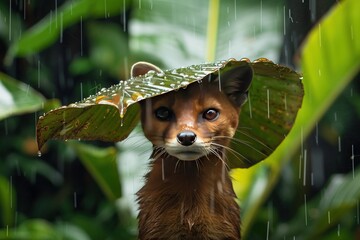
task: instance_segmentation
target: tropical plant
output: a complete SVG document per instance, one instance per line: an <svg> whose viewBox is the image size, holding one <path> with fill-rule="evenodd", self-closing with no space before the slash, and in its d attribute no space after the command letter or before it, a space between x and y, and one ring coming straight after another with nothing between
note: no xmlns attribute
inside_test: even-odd
<svg viewBox="0 0 360 240"><path fill-rule="evenodd" d="M127 204L124 166L115 165L118 154L126 159L119 159L127 165L136 164L128 159L132 139L138 139L138 133L129 139L129 143L116 148L110 144L99 143L95 146L78 142L51 141L47 144L39 158L35 138L35 124L40 115L36 111L46 112L63 104L69 104L117 83L118 79L127 79L129 67L134 61L145 60L159 65L165 69L223 59L247 57L253 59L261 57L276 59L283 31L280 13L285 10L282 1L261 2L254 5L254 1L201 1L204 11L190 1L120 1L111 0L94 2L89 0L59 1L54 2L26 1L0 2L1 15L0 28L0 56L5 64L1 65L0 100L0 116L4 134L0 139L0 239L134 239L136 235L136 221ZM234 184L241 202L244 236L249 239L283 238L310 239L321 236L329 240L338 236L352 238L359 224L358 206L359 200L357 158L359 139L354 130L359 119L359 84L355 81L348 85L359 71L360 47L360 20L356 10L360 8L357 0L345 0L338 3L326 17L313 28L304 44L300 55L305 95L303 105L293 129L280 146L268 159L249 169L233 169ZM137 151L146 148L138 143ZM340 93L341 98L331 105ZM144 166L144 161L139 161L139 166ZM334 172L340 174L329 177Z"/></svg>

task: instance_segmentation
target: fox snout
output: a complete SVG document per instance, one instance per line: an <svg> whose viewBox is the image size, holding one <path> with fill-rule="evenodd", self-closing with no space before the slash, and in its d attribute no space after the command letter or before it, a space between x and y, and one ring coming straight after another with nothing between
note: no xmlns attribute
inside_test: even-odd
<svg viewBox="0 0 360 240"><path fill-rule="evenodd" d="M189 146L193 144L196 140L197 137L195 133L191 131L183 131L179 133L176 138L178 142L179 143L184 146Z"/></svg>

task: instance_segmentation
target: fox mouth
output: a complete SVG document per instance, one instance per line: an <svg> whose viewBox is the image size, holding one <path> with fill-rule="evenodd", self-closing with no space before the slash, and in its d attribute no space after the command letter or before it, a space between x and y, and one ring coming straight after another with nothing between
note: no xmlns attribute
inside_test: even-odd
<svg viewBox="0 0 360 240"><path fill-rule="evenodd" d="M185 161L190 161L197 160L202 157L203 157L208 154L208 146L203 143L198 143L196 142L190 146L183 146L179 144L165 144L165 151L170 155L177 158L177 159Z"/></svg>
<svg viewBox="0 0 360 240"><path fill-rule="evenodd" d="M203 151L198 150L187 150L183 149L179 150L173 150L167 149L168 154L169 154L179 159L180 160L187 161L191 161L196 160L204 156L205 155Z"/></svg>

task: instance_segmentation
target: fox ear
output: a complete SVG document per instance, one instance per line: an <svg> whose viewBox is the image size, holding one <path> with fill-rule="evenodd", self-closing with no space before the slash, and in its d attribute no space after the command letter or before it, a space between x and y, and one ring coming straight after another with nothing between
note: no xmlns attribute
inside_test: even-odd
<svg viewBox="0 0 360 240"><path fill-rule="evenodd" d="M150 63L146 62L138 62L134 64L133 64L131 68L131 77L136 77L142 75L144 75L151 70L152 70L159 73L163 71L158 67Z"/></svg>
<svg viewBox="0 0 360 240"><path fill-rule="evenodd" d="M217 79L217 81L221 81L218 86L221 86L221 90L224 91L229 98L235 105L240 107L247 101L248 93L249 88L250 88L253 77L253 70L250 64L246 62L242 62L245 63L237 66L234 66L226 72L220 73L221 75Z"/></svg>

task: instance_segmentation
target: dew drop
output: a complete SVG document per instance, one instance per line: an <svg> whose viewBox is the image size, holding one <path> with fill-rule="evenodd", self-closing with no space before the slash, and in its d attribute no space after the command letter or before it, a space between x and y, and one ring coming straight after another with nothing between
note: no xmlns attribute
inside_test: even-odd
<svg viewBox="0 0 360 240"><path fill-rule="evenodd" d="M179 84L185 89L189 83L188 81L184 81Z"/></svg>
<svg viewBox="0 0 360 240"><path fill-rule="evenodd" d="M164 77L165 75L165 73L164 72L161 72L157 73L157 76L160 77Z"/></svg>
<svg viewBox="0 0 360 240"><path fill-rule="evenodd" d="M143 99L143 95L142 94L138 92L134 92L131 96L131 99L135 101L139 101L139 100Z"/></svg>

